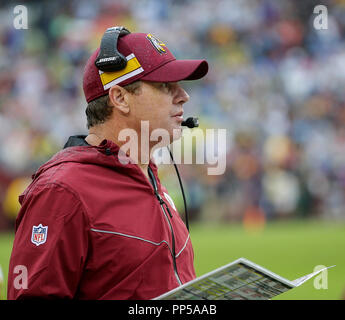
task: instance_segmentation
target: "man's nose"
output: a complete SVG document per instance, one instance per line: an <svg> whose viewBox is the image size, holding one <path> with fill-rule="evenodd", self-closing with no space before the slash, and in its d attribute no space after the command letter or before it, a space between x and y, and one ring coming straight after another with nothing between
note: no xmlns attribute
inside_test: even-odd
<svg viewBox="0 0 345 320"><path fill-rule="evenodd" d="M189 101L190 97L186 91L178 84L177 83L176 94L175 92L174 103L177 104L183 104Z"/></svg>

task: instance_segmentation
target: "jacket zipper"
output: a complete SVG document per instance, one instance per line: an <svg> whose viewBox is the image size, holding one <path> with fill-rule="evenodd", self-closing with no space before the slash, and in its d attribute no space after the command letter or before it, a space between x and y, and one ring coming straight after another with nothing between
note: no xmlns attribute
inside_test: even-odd
<svg viewBox="0 0 345 320"><path fill-rule="evenodd" d="M160 195L158 191L157 183L154 175L150 167L148 167L148 172L150 177L152 181L153 186L155 195L160 203L163 213L167 221L171 231L172 241L172 253L174 272L177 280L180 286L182 283L178 274L176 261L175 246L175 238L173 228L165 210L164 205L168 212L170 217L172 218L172 215L169 208L165 202Z"/></svg>

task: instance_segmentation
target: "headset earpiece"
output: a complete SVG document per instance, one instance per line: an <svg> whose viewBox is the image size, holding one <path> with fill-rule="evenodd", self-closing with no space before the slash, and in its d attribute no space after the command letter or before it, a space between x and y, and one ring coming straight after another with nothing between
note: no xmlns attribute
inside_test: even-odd
<svg viewBox="0 0 345 320"><path fill-rule="evenodd" d="M118 38L125 35L130 34L130 31L125 28L121 26L122 27L116 27L108 28L104 34L101 41L100 50L95 62L96 67L100 70L106 72L110 72L117 71L121 70L125 68L127 64L127 60L125 56L120 53L117 48Z"/></svg>

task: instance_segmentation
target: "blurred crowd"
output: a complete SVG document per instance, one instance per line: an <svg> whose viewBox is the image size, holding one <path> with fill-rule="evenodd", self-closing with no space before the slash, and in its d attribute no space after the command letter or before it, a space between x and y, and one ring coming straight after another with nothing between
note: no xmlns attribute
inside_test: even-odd
<svg viewBox="0 0 345 320"><path fill-rule="evenodd" d="M302 217L318 217L328 219L344 219L345 212L345 0L322 1L328 10L327 30L316 30L313 23L317 15L312 10L321 1L227 0L143 0L25 1L28 11L28 30L16 30L13 26L14 4L0 4L0 229L10 226L19 209L17 197L29 182L34 171L63 146L69 135L86 134L85 101L82 90L82 77L84 65L90 54L98 46L105 28L116 25L123 25L133 32L152 33L168 45L177 58L206 58L210 65L209 73L203 80L182 83L192 97L185 107L185 116L199 116L201 128L227 128L226 171L221 176L207 175L206 165L180 165L191 219L230 221L260 224L267 220ZM178 184L170 175L172 168L163 166L161 175L178 207L183 211L183 204Z"/></svg>

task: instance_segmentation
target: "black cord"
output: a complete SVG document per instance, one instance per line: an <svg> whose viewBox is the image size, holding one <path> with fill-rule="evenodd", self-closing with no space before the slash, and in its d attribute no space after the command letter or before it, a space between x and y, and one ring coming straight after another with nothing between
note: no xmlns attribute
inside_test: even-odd
<svg viewBox="0 0 345 320"><path fill-rule="evenodd" d="M182 194L184 203L185 213L185 223L188 231L189 233L189 229L188 214L186 200L182 183L180 175L176 164L173 158L173 156L168 146L167 147L168 151L169 149L170 156L175 168L178 178Z"/></svg>

